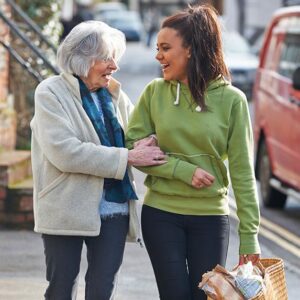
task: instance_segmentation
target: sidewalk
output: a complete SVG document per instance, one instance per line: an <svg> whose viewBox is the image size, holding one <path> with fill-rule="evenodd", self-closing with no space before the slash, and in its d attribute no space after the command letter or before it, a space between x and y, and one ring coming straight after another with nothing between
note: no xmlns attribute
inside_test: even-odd
<svg viewBox="0 0 300 300"><path fill-rule="evenodd" d="M19 231L1 230L0 233L0 299L7 300L41 300L46 286L44 261L42 241L39 234L28 231ZM117 300L155 300L159 299L154 277L148 257L145 249L136 244L127 243L125 252L124 261L119 280L119 285L117 295ZM86 269L85 252L82 257L82 263L79 283L78 296L78 300L84 300L84 274ZM237 256L234 254L233 249L230 249L229 259L234 266L234 260Z"/></svg>
<svg viewBox="0 0 300 300"><path fill-rule="evenodd" d="M0 249L0 299L7 300L41 300L46 286L44 261L42 241L39 235L28 231L2 231L0 233L1 244ZM119 279L118 300L151 300L158 299L157 292L149 260L146 254L145 249L136 244L127 244L123 267ZM83 256L79 283L78 296L78 300L84 300L84 274L86 269L85 250Z"/></svg>
<svg viewBox="0 0 300 300"><path fill-rule="evenodd" d="M0 230L0 299L7 300L41 300L47 283L45 279L45 268L42 241L40 235L31 231ZM117 300L155 300L159 299L154 277L148 256L145 248L141 248L138 244L127 243L126 246L123 264L119 280L119 284L117 294ZM78 294L77 300L84 300L84 276L86 268L85 250L82 256L82 263L79 281ZM144 175L136 170L135 175L139 197L142 200L145 189L143 185ZM232 237L231 249L229 251L229 265L233 266L236 262L237 258L235 238ZM141 210L141 200L139 207Z"/></svg>
<svg viewBox="0 0 300 300"><path fill-rule="evenodd" d="M47 283L45 279L45 268L42 241L39 234L30 231L0 230L0 300L41 300ZM116 300L157 300L159 299L154 277L150 263L145 248L141 248L138 244L127 243L126 246L123 264L119 279L119 283ZM230 245L228 253L227 266L230 269L236 265L238 257L238 240L236 232L236 223L231 221L231 228ZM298 299L298 278L287 270L287 279L290 284L289 293L289 299L294 300ZM84 300L84 276L86 268L85 250L82 256L82 263L79 281L78 295L77 300ZM143 183L144 176L139 172L135 172L139 196L142 200L145 189ZM264 257L269 257L273 256L270 250L261 244ZM138 208L141 208L141 200Z"/></svg>

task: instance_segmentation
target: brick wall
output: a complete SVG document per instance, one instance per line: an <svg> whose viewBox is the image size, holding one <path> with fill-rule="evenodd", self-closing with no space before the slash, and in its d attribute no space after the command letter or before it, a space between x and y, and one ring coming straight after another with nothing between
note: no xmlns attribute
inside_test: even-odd
<svg viewBox="0 0 300 300"><path fill-rule="evenodd" d="M0 44L0 150L11 150L15 148L16 142L16 127L17 125L16 114L13 108L13 97L11 94L9 97L9 54L5 48ZM7 27L4 23L0 21L0 39L4 42L9 43L9 31ZM6 15L9 15L8 7L4 4L4 0L0 0L0 5Z"/></svg>
<svg viewBox="0 0 300 300"><path fill-rule="evenodd" d="M16 113L13 108L10 107L6 104L1 107L0 105L0 151L6 150L11 150L15 149L16 145L16 138L17 124Z"/></svg>
<svg viewBox="0 0 300 300"><path fill-rule="evenodd" d="M0 187L0 230L2 227L9 228L25 228L32 229L34 221L33 218L33 211L32 190L31 188L17 189L11 189L4 187Z"/></svg>
<svg viewBox="0 0 300 300"><path fill-rule="evenodd" d="M9 56L7 52L4 48L5 47L0 46L0 103L5 104L6 99L8 94L8 76ZM0 33L1 31L1 25L3 26L0 22ZM0 36L1 39L4 37Z"/></svg>
<svg viewBox="0 0 300 300"><path fill-rule="evenodd" d="M2 45L1 47L0 45L0 105L7 101L6 100L8 93L8 84L9 60L9 56L7 52ZM7 28L4 23L0 21L0 39L7 42L9 39L9 32ZM0 0L0 4L1 8L5 8L3 10L6 14L8 13L8 9L6 5L4 4L4 0Z"/></svg>
<svg viewBox="0 0 300 300"><path fill-rule="evenodd" d="M30 153L27 151L8 151L0 153L0 230L2 227L19 228L33 228L33 194L31 174L31 169L29 169L30 163Z"/></svg>
<svg viewBox="0 0 300 300"><path fill-rule="evenodd" d="M16 114L13 108L13 98L9 91L9 54L4 47L0 44L0 227L21 227L32 228L33 222L32 183L16 188L9 187L9 178L13 181L21 181L31 176L29 170L30 165L30 155L20 163L18 161L18 154L21 152L14 151L16 143ZM9 43L9 32L6 26L0 21L0 40ZM1 10L7 15L9 15L8 7L5 4L5 0L0 0L0 4ZM7 158L10 154L10 160Z"/></svg>

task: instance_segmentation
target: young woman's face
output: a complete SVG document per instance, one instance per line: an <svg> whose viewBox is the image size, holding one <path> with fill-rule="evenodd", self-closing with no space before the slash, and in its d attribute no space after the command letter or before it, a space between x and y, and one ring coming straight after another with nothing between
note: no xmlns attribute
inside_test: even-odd
<svg viewBox="0 0 300 300"><path fill-rule="evenodd" d="M161 65L163 73L164 80L177 80L186 84L188 83L187 78L187 65L190 54L189 48L183 48L183 41L176 30L171 28L165 27L159 31L157 39L157 53L156 58Z"/></svg>
<svg viewBox="0 0 300 300"><path fill-rule="evenodd" d="M112 74L118 69L118 67L114 59L110 59L106 61L96 61L95 63L90 69L87 77L81 78L85 83L90 91L93 91L103 87L107 87Z"/></svg>

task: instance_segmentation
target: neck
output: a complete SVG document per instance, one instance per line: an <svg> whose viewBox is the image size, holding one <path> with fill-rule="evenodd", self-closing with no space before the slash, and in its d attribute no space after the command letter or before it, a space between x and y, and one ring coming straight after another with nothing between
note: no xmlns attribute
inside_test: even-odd
<svg viewBox="0 0 300 300"><path fill-rule="evenodd" d="M84 77L80 77L80 78L84 83L90 92L93 92L97 90L98 88L93 86L92 83L91 83L87 80L88 79Z"/></svg>
<svg viewBox="0 0 300 300"><path fill-rule="evenodd" d="M188 79L183 79L185 80L180 80L181 83L187 86L189 86L188 83Z"/></svg>

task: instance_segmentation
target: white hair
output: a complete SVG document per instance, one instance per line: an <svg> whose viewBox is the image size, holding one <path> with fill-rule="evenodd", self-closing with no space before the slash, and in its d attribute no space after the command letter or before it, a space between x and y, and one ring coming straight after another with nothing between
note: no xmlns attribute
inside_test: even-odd
<svg viewBox="0 0 300 300"><path fill-rule="evenodd" d="M58 65L63 71L80 76L87 77L89 70L97 60L104 60L113 59L118 61L124 53L126 48L126 42L124 34L120 31L111 27L104 23L99 21L87 21L79 24L73 28L60 45L57 52L57 61Z"/></svg>

